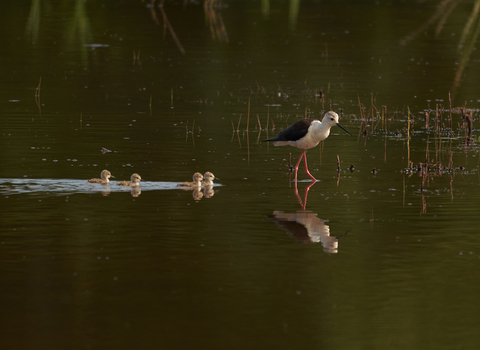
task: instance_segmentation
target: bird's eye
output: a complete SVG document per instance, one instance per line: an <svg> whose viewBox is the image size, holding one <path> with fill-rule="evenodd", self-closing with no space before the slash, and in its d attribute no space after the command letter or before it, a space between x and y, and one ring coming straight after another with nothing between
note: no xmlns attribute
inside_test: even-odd
<svg viewBox="0 0 480 350"><path fill-rule="evenodd" d="M331 121L334 121L334 118L331 118Z"/></svg>

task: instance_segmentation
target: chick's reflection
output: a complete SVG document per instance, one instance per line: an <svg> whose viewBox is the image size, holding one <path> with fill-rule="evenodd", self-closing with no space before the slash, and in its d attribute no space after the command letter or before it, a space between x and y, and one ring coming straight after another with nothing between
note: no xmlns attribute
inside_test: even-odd
<svg viewBox="0 0 480 350"><path fill-rule="evenodd" d="M192 192L192 197L197 201L201 200L203 198L210 198L214 196L214 194L218 191L213 190L213 186L206 186L203 188L198 187L196 188L189 188L183 189L186 191L191 190Z"/></svg>
<svg viewBox="0 0 480 350"><path fill-rule="evenodd" d="M209 198L213 197L216 191L213 188L213 186L205 186L203 190L205 198Z"/></svg>
<svg viewBox="0 0 480 350"><path fill-rule="evenodd" d="M325 224L322 220L318 218L316 214L308 211L304 211L295 213L285 213L281 211L274 211L272 215L268 215L268 217L273 219L277 224L299 241L303 243L321 243L325 252L330 253L338 253L338 238L330 235L329 226Z"/></svg>
<svg viewBox="0 0 480 350"><path fill-rule="evenodd" d="M131 193L132 197L139 197L141 193L141 190L139 189L132 189L130 193Z"/></svg>

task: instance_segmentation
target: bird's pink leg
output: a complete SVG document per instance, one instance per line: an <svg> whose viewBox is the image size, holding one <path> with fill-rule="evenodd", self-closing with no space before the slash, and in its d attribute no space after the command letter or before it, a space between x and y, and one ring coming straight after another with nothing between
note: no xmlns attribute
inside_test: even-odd
<svg viewBox="0 0 480 350"><path fill-rule="evenodd" d="M317 181L315 177L314 179L314 176L310 174L309 170L308 169L307 162L307 158L305 153L305 149L304 152L305 156L304 154L305 171L306 173L313 181Z"/></svg>
<svg viewBox="0 0 480 350"><path fill-rule="evenodd" d="M301 155L295 167L295 182L297 182L297 176L298 168L302 159L303 158L305 154L305 150L304 150Z"/></svg>

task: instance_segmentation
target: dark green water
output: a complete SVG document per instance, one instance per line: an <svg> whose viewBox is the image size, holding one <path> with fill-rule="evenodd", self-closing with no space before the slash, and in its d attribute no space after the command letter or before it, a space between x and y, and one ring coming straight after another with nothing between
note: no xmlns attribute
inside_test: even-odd
<svg viewBox="0 0 480 350"><path fill-rule="evenodd" d="M225 9L204 9L203 3L166 2L162 8L140 1L39 1L1 3L0 90L0 165L0 269L2 310L0 337L4 349L266 349L318 348L331 349L478 349L480 242L478 224L479 195L478 114L480 99L477 87L480 58L476 49L479 2L461 1L438 7L439 2L363 1L318 2L314 1L224 1ZM310 182L300 166L297 196L288 175L289 152L295 164L301 150L259 142L306 115L319 119L330 107L341 115L341 123L353 136L336 127L322 146L307 151L309 168L319 181L311 187L305 204L304 194ZM191 191L176 190L175 183L188 180L194 172L211 171L220 179L213 195L194 198ZM82 181L97 176L106 168L120 181L137 172L146 180L138 194L114 186L88 185ZM404 172L410 159L414 165L425 161L427 153L433 166L439 163L450 168L424 177ZM465 105L474 115L471 141L457 108ZM437 106L443 111L436 122L432 111L427 129L424 112ZM274 220L273 213L291 218L289 222ZM342 168L337 173L337 154ZM112 151L102 155L102 146Z"/></svg>

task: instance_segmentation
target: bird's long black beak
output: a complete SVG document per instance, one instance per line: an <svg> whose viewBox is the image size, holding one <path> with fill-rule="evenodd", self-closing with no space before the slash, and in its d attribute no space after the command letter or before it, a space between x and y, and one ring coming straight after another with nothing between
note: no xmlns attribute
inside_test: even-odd
<svg viewBox="0 0 480 350"><path fill-rule="evenodd" d="M338 123L336 125L340 127L342 129L348 134L350 135L352 134L348 131L342 126Z"/></svg>

